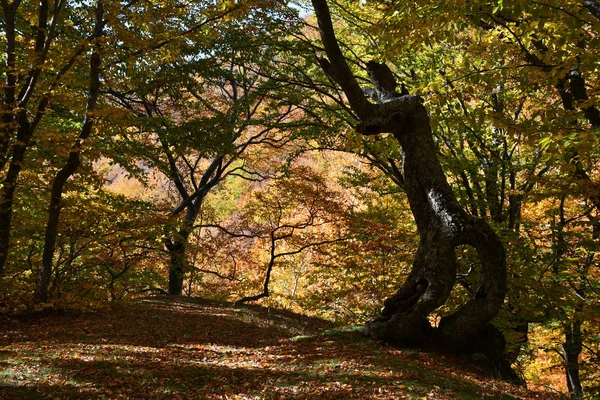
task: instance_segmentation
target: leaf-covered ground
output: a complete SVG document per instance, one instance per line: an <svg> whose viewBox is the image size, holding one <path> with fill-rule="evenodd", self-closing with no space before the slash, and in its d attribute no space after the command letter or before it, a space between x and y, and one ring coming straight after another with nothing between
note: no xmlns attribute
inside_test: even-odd
<svg viewBox="0 0 600 400"><path fill-rule="evenodd" d="M473 365L464 359L385 347L364 339L358 332L336 331L326 322L279 311L261 309L257 307L240 308L192 299L165 299L158 298L129 304L110 310L95 313L38 315L18 319L0 318L0 398L17 399L121 399L390 399L413 398L419 399L552 398L550 393L532 392L495 381L473 372Z"/></svg>

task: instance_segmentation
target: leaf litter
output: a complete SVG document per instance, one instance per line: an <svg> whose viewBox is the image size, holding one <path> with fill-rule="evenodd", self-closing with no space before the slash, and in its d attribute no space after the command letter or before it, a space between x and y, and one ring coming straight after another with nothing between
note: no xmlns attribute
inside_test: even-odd
<svg viewBox="0 0 600 400"><path fill-rule="evenodd" d="M80 314L63 313L0 319L0 399L274 399L461 399L502 398L543 399L560 398L552 393L531 391L494 380L477 372L466 358L397 349L366 340L356 331L335 330L330 322L291 313L253 306L239 308L199 299L162 297L123 304L109 310Z"/></svg>

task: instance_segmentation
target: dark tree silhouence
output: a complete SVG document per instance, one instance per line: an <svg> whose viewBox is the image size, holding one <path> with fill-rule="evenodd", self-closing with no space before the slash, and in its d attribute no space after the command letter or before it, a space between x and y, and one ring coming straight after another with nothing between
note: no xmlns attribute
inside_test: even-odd
<svg viewBox="0 0 600 400"><path fill-rule="evenodd" d="M507 277L504 248L496 234L485 221L469 216L459 204L448 183L439 161L427 111L419 97L396 92L398 85L387 65L371 61L367 65L369 75L374 87L370 92L375 104L367 98L349 68L337 42L328 6L325 0L312 0L318 22L321 37L328 60L322 60L319 64L327 66L326 73L338 83L344 92L352 110L359 122L355 129L363 135L392 134L402 147L404 187L417 225L420 242L411 273L395 295L386 300L381 316L367 324L366 332L369 337L402 346L419 346L432 345L449 350L468 353L477 352L485 354L494 366L497 375L517 382L517 377L505 360L503 335L489 322L496 316L503 304L507 289ZM476 296L454 313L443 318L436 328L431 325L427 317L447 301L456 281L457 267L455 248L460 245L472 245L479 255L483 282Z"/></svg>

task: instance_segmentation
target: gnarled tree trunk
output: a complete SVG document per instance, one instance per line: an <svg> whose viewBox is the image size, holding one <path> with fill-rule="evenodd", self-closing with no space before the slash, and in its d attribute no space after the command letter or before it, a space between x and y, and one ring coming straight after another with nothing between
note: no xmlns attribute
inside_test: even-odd
<svg viewBox="0 0 600 400"><path fill-rule="evenodd" d="M411 273L397 293L386 301L381 316L365 326L368 337L402 346L415 346L434 345L451 351L483 353L489 358L499 377L515 381L519 380L503 357L505 344L503 334L489 323L497 314L503 304L507 288L507 277L504 248L496 234L486 222L469 216L459 204L448 183L439 161L427 111L419 97L396 93L397 82L387 66L371 61L366 65L375 90L361 90L350 70L337 43L326 0L313 0L322 40L328 59L321 59L320 63L326 73L340 85L347 97L350 106L359 120L357 131L366 135L392 133L403 149L404 187L418 228L420 242ZM447 301L456 281L457 267L455 248L460 245L472 245L479 255L483 280L476 296L451 315L443 317L438 327L431 327L428 316ZM374 104L367 99L363 92L369 92Z"/></svg>
<svg viewBox="0 0 600 400"><path fill-rule="evenodd" d="M405 188L421 239L412 270L406 282L393 297L387 300L381 318L369 324L367 329L371 337L401 344L424 344L424 340L434 340L445 347L463 351L470 351L475 339L484 330L502 306L506 290L506 274L504 249L501 242L486 222L469 216L460 206L447 182L439 161L426 110L418 97L405 95L383 104L381 110L389 115L374 115L359 125L359 129L368 132L381 131L381 122L386 120L386 130L391 132L399 142L403 150L403 168ZM457 267L454 249L461 244L472 245L479 253L484 281L477 297L466 304L456 313L443 319L434 335L426 319L430 313L446 302L455 283Z"/></svg>

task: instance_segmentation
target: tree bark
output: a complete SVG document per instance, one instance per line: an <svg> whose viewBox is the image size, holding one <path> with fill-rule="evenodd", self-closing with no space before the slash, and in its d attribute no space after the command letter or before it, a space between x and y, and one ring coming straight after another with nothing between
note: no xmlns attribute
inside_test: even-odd
<svg viewBox="0 0 600 400"><path fill-rule="evenodd" d="M48 210L49 215L46 227L42 262L33 300L37 303L47 302L48 298L48 291L51 278L55 247L59 224L63 190L68 180L77 170L81 162L80 157L81 147L83 143L92 133L96 118L93 114L96 108L100 91L100 69L101 65L100 42L96 40L90 58L89 89L84 120L78 136L70 152L66 162L56 174L52 185L50 202ZM103 0L98 0L95 12L95 22L93 35L94 39L102 38L105 21L103 19L104 13Z"/></svg>
<svg viewBox="0 0 600 400"><path fill-rule="evenodd" d="M189 237L193 229L193 225L199 212L199 205L197 209L193 203L188 209L185 220L179 230L170 239L166 239L165 246L169 254L169 270L168 293L170 295L182 296L183 292L183 286L185 273L187 270L187 264L186 249Z"/></svg>
<svg viewBox="0 0 600 400"><path fill-rule="evenodd" d="M169 270L168 295L182 295L183 289L184 275L186 271L186 259L185 250L186 244L184 240L179 240L167 247L168 249L170 259Z"/></svg>
<svg viewBox="0 0 600 400"><path fill-rule="evenodd" d="M17 12L22 2L1 0L0 5L5 20L4 27L6 42L4 55L6 68L3 100L0 106L0 113L2 121L0 125L0 170L4 169L5 165L9 163L8 171L3 180L0 191L0 276L3 274L8 255L10 240L14 195L23 160L37 126L43 117L53 88L57 86L62 76L73 66L75 59L81 52L76 53L62 69L56 74L50 88L37 104L37 110L33 113L34 117L30 122L28 118L28 104L34 93L48 56L48 52L55 36L59 15L67 1L54 2L50 14L50 3L46 0L39 1L36 37L32 47L33 66L26 75L19 75L16 54L18 34L16 28ZM16 141L12 142L14 131L16 126ZM20 84L21 90L16 89Z"/></svg>
<svg viewBox="0 0 600 400"><path fill-rule="evenodd" d="M579 359L582 349L582 345L583 341L581 329L581 320L575 315L570 322L569 320L564 327L565 338L562 346L565 370L565 371L569 393L572 399L576 400L583 399L583 391L579 374Z"/></svg>
<svg viewBox="0 0 600 400"><path fill-rule="evenodd" d="M487 325L500 309L506 292L506 272L503 246L491 228L483 221L469 216L460 206L447 182L439 161L426 110L416 96L402 96L394 101L383 104L382 110L392 117L376 115L358 128L372 132L381 131L372 121L392 120L386 130L391 130L403 149L403 168L405 188L421 239L412 270L406 282L393 297L387 300L381 317L367 326L368 334L375 339L410 345L423 344L428 340L433 340L445 347L461 351L470 351L479 333L484 331ZM482 266L484 295L470 301L454 314L443 319L433 336L426 316L446 302L455 283L457 266L454 248L462 244L471 245L478 251ZM392 121L402 115L402 121Z"/></svg>
<svg viewBox="0 0 600 400"><path fill-rule="evenodd" d="M195 193L190 195L185 188L182 180L179 176L175 162L173 157L166 147L165 152L169 160L171 178L177 187L182 200L181 204L185 204L186 214L185 219L173 237L165 241L165 246L169 253L170 258L169 271L169 295L183 295L183 284L185 273L187 269L186 248L189 238L195 228L194 224L199 214L205 198L209 191L223 179L223 156L219 156L214 159L211 164L203 174L199 184L194 185ZM176 215L177 210L182 206L180 204L171 214Z"/></svg>
<svg viewBox="0 0 600 400"><path fill-rule="evenodd" d="M7 260L10 247L10 240L12 221L14 196L17 183L17 179L20 173L21 167L21 162L24 157L25 152L24 146L18 146L23 147L23 151L19 151L18 153L13 155L13 161L10 165L6 177L2 183L2 188L0 188L0 273L1 277Z"/></svg>
<svg viewBox="0 0 600 400"><path fill-rule="evenodd" d="M421 346L433 344L447 350L484 353L496 367L502 378L519 381L504 358L504 337L490 323L502 306L507 289L507 278L504 247L495 233L486 222L469 216L461 207L448 184L439 161L428 114L419 97L408 95L401 96L395 92L397 84L389 79L391 73L386 66L372 61L368 63L369 75L375 88L377 104L370 103L365 97L342 54L337 41L326 0L312 0L324 48L331 63L320 62L327 67L327 73L341 86L353 111L360 122L355 130L367 136L390 132L398 140L403 152L404 186L420 237L419 246L412 269L406 281L394 295L386 301L381 316L366 325L366 333L369 337L402 346ZM454 314L444 317L437 328L431 326L428 316L447 301L456 281L457 266L455 248L464 244L473 246L479 255L483 282L477 296L466 303Z"/></svg>

